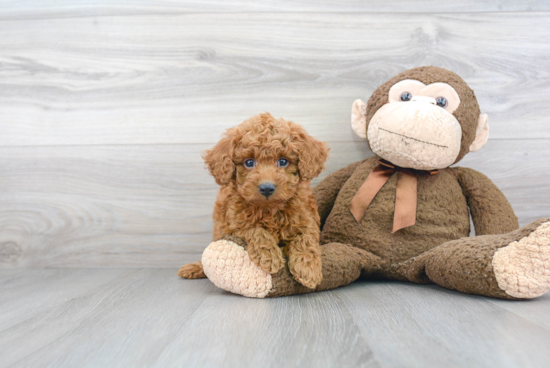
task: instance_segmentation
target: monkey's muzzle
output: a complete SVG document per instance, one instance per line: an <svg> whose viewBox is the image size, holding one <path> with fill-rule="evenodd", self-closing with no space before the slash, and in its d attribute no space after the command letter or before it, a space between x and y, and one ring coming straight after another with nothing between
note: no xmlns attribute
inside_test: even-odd
<svg viewBox="0 0 550 368"><path fill-rule="evenodd" d="M374 153L398 166L420 170L432 170L446 168L454 162L460 151L462 132L460 124L454 116L441 107L427 101L416 100L414 101L389 103L381 107L372 118L368 127L367 136L371 148Z"/></svg>

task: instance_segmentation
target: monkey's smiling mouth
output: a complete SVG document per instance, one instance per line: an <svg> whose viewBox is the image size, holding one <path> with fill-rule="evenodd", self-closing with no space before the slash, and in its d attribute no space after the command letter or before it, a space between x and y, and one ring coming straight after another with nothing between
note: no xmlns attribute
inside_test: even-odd
<svg viewBox="0 0 550 368"><path fill-rule="evenodd" d="M428 142L411 137L398 133L387 130L379 127L379 130L381 130L398 136L416 141L422 143L426 144L431 145L442 148L448 148L448 146L445 146L429 142Z"/></svg>

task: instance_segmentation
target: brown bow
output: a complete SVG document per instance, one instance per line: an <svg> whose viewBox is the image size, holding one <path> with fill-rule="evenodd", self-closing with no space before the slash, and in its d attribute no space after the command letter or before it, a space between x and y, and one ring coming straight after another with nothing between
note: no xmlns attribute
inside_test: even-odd
<svg viewBox="0 0 550 368"><path fill-rule="evenodd" d="M379 160L379 165L373 169L352 200L350 206L350 210L357 222L360 223L368 207L376 195L382 187L397 170L398 173L396 192L396 197L394 217L392 233L406 227L414 225L416 220L417 192L417 170L399 167L383 160ZM431 175L438 174L439 170L428 171Z"/></svg>

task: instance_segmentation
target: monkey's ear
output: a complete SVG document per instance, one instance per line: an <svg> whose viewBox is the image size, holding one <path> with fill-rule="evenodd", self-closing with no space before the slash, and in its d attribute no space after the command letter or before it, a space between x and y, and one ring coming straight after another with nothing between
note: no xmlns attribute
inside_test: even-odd
<svg viewBox="0 0 550 368"><path fill-rule="evenodd" d="M361 138L366 139L367 135L366 127L367 123L366 118L366 104L362 100L358 99L354 101L352 106L351 123L352 128L357 135Z"/></svg>
<svg viewBox="0 0 550 368"><path fill-rule="evenodd" d="M472 144L470 145L469 150L470 152L474 152L478 150L483 146L484 146L487 141L489 136L489 132L488 115L486 114L480 114L478 121L478 124L476 130L476 135L474 140Z"/></svg>

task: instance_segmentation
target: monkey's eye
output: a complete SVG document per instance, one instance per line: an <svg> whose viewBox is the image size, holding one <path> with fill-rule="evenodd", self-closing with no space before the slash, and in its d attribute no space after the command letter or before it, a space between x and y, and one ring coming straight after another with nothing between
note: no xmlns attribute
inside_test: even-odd
<svg viewBox="0 0 550 368"><path fill-rule="evenodd" d="M448 105L448 102L446 98L441 96L436 98L436 104L441 107L444 108Z"/></svg>
<svg viewBox="0 0 550 368"><path fill-rule="evenodd" d="M401 101L410 101L412 99L412 95L408 92L403 92L400 97Z"/></svg>
<svg viewBox="0 0 550 368"><path fill-rule="evenodd" d="M256 165L256 164L255 160L251 159L248 159L244 161L244 165L245 167L250 169L255 167Z"/></svg>
<svg viewBox="0 0 550 368"><path fill-rule="evenodd" d="M277 162L277 166L283 168L288 166L289 165L289 161L285 158L279 158L279 160Z"/></svg>

